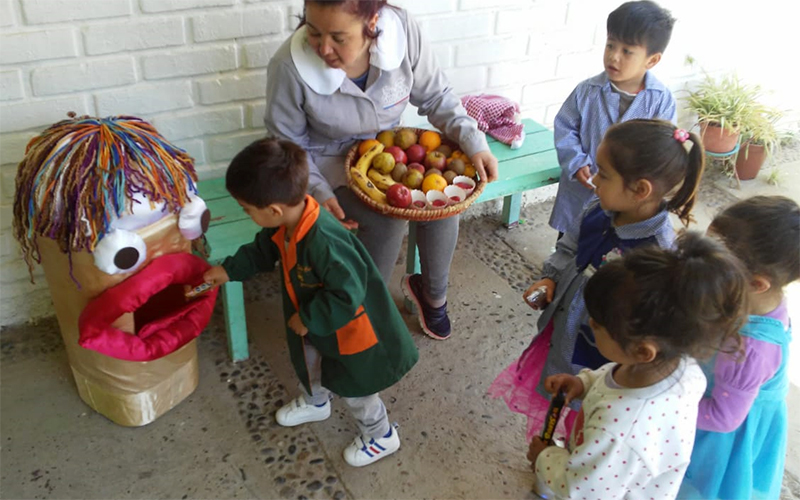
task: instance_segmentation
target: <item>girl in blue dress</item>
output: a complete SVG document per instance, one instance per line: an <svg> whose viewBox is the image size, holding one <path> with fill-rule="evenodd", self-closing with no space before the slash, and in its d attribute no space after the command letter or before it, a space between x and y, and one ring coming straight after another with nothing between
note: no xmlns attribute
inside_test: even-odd
<svg viewBox="0 0 800 500"><path fill-rule="evenodd" d="M779 499L781 489L787 441L788 350L791 337L790 323L783 287L800 278L800 207L788 198L776 196L758 196L738 202L725 210L713 220L708 233L720 238L750 271L749 320L741 331L744 349L734 353L719 353L702 367L708 380L707 390L700 402L694 451L678 499Z"/></svg>
<svg viewBox="0 0 800 500"><path fill-rule="evenodd" d="M538 334L522 355L496 378L489 390L490 396L503 398L511 410L528 416L528 439L540 430L546 416L550 397L544 386L545 377L561 373L577 374L583 368L597 369L608 362L595 346L583 297L583 290L591 274L607 260L617 257L629 249L645 245L656 245L666 249L672 247L675 236L669 213L676 213L684 224L688 224L704 166L704 151L698 137L663 120L631 120L610 127L596 153L597 174L592 178L596 197L586 205L581 216L557 243L556 250L544 263L543 276L524 293L525 298L539 287L546 287L546 306L538 322ZM577 413L566 411L564 422L567 427L558 427L557 434L568 436ZM577 411L580 403L575 400L569 407Z"/></svg>

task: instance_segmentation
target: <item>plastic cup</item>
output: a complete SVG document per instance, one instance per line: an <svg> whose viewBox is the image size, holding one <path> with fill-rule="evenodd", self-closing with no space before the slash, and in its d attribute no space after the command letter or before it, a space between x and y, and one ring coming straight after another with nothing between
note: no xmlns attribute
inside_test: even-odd
<svg viewBox="0 0 800 500"><path fill-rule="evenodd" d="M425 195L427 199L428 204L428 208L434 210L440 210L446 208L449 204L449 200L447 196L442 191L430 190Z"/></svg>
<svg viewBox="0 0 800 500"><path fill-rule="evenodd" d="M411 191L412 201L410 207L414 209L423 210L427 208L428 202L425 194L420 190L415 189Z"/></svg>
<svg viewBox="0 0 800 500"><path fill-rule="evenodd" d="M467 196L471 195L475 188L476 184L474 180L469 177L465 176L456 176L453 180L452 185L460 188L465 191Z"/></svg>
<svg viewBox="0 0 800 500"><path fill-rule="evenodd" d="M452 205L459 203L465 200L467 196L467 194L465 190L455 185L451 185L444 188L444 193L449 200L449 204Z"/></svg>

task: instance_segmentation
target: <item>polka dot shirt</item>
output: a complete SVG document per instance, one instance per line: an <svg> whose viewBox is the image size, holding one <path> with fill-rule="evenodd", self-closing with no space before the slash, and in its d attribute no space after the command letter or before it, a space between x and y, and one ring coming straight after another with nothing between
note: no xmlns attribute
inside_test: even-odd
<svg viewBox="0 0 800 500"><path fill-rule="evenodd" d="M579 418L571 439L570 450L549 446L539 456L535 465L537 483L550 489L557 498L592 500L631 499L674 499L677 493L690 459L694 440L698 403L706 388L706 380L696 361L684 358L671 376L649 387L631 389L618 386L613 379L613 369L618 365L610 363L595 371L583 370L579 375L587 389L583 401L582 413L583 421Z"/></svg>

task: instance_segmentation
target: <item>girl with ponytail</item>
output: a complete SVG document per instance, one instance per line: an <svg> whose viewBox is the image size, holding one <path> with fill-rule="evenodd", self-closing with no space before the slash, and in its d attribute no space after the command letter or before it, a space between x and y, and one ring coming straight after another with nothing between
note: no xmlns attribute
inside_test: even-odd
<svg viewBox="0 0 800 500"><path fill-rule="evenodd" d="M544 309L538 323L538 334L521 356L496 378L489 390L490 396L503 398L511 410L528 416L528 439L541 428L547 414L550 395L544 385L545 377L559 373L577 374L583 368L597 369L609 360L597 349L583 297L583 290L590 276L607 261L619 257L631 248L648 245L671 249L676 236L668 215L675 212L684 225L688 225L704 166L704 151L698 137L666 121L637 119L620 123L609 128L597 150L595 163L599 170L592 179L596 197L587 204L580 217L557 243L556 250L544 263L542 276L525 292L524 298L541 288L544 292ZM576 401L571 404L556 434L567 436L574 423L580 403Z"/></svg>

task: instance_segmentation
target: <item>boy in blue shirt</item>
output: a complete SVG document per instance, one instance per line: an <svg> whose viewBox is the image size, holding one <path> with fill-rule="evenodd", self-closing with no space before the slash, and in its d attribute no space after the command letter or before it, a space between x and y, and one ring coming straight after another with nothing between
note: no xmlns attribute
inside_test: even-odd
<svg viewBox="0 0 800 500"><path fill-rule="evenodd" d="M589 179L598 171L594 161L595 153L607 129L613 124L632 119L662 119L676 122L676 102L670 91L648 71L661 60L662 54L669 42L675 20L667 10L649 0L625 2L607 17L607 41L603 58L605 71L580 83L563 104L554 121L554 133L555 145L562 170L555 205L549 221L551 226L559 231L559 238L580 214L584 205L593 195L593 187Z"/></svg>

